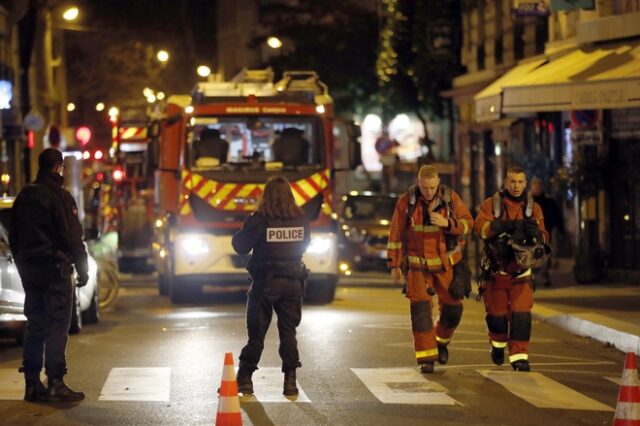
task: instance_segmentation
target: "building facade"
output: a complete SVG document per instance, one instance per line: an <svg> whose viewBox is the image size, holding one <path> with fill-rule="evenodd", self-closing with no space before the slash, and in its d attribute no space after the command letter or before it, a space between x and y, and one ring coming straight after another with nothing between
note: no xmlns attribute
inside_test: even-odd
<svg viewBox="0 0 640 426"><path fill-rule="evenodd" d="M473 121L480 126L503 126L506 131L486 133L483 141L484 155L495 168L484 175L486 192L490 192L491 179L501 177L500 171L511 165L520 165L546 182L548 190L564 208L567 225L573 236L571 242L576 255L575 277L580 283L602 280L605 270L614 281L640 271L640 182L632 164L639 159L637 151L640 96L640 1L594 1L589 10L576 8L576 2L550 2L551 12L546 18L547 41L541 51L538 45L533 55L521 59L473 97ZM542 29L535 31L536 40L542 40ZM493 160L490 150L494 147Z"/></svg>

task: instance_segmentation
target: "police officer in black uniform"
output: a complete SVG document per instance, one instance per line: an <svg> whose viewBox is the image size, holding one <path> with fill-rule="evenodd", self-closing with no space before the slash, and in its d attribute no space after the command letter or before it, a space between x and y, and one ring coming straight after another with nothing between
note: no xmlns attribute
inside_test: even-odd
<svg viewBox="0 0 640 426"><path fill-rule="evenodd" d="M72 276L74 264L78 275L77 286L85 286L88 280L87 252L83 243L83 230L78 218L78 210L72 195L63 188L64 179L62 175L64 169L62 152L48 147L39 155L39 170L36 180L22 189L15 201L12 210L10 244L26 295L25 299L24 312L28 320L24 339L23 366L19 371L24 372L26 385L25 400L35 402L72 402L84 399L84 393L72 391L64 382L63 377L67 372L65 353L72 310L73 292ZM48 387L45 388L39 377L43 364L43 355Z"/></svg>
<svg viewBox="0 0 640 426"><path fill-rule="evenodd" d="M278 318L277 323L280 340L279 353L282 360L282 371L284 375L284 395L290 396L299 394L296 384L296 368L301 367L297 346L296 329L300 322L304 283L307 271L301 259L310 241L308 221L303 211L295 203L289 182L283 177L272 177L266 183L262 197L252 215L246 219L240 231L233 237L232 244L237 253L246 254L253 250L247 269L250 274L252 283L248 296L246 320L248 333L248 344L242 349L237 377L238 390L245 394L253 394L252 374L257 368L264 346L264 339L272 318L274 309Z"/></svg>

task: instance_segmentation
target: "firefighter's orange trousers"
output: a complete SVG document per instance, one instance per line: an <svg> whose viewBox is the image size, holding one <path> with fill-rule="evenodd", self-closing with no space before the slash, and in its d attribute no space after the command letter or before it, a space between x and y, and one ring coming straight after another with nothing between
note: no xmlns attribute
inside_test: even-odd
<svg viewBox="0 0 640 426"><path fill-rule="evenodd" d="M410 310L415 353L417 363L438 359L437 344L447 345L460 321L463 309L462 301L453 298L448 290L453 278L453 270L451 270L432 273L419 270L409 270L407 276L407 291L406 296L410 302ZM427 291L428 287L433 287L438 297L439 316L435 328L433 324L433 308L432 297Z"/></svg>
<svg viewBox="0 0 640 426"><path fill-rule="evenodd" d="M486 313L486 322L488 327L490 342L493 347L500 348L509 347L509 361L513 362L522 359L528 359L528 348L531 332L531 310L533 306L533 292L531 282L532 277L530 273L527 275L515 278L509 275L496 274L492 280L485 281L483 285L484 290L483 297Z"/></svg>

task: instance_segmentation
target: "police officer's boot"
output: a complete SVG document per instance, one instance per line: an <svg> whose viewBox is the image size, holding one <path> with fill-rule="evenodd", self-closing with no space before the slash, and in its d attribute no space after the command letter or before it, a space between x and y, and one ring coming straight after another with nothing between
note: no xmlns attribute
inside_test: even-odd
<svg viewBox="0 0 640 426"><path fill-rule="evenodd" d="M284 380L283 395L288 396L295 396L299 394L299 391L296 384L296 370L292 369L284 372Z"/></svg>
<svg viewBox="0 0 640 426"><path fill-rule="evenodd" d="M241 394L249 395L254 393L252 379L252 372L246 368L240 367L237 374L236 379L238 387L238 392L243 393Z"/></svg>
<svg viewBox="0 0 640 426"><path fill-rule="evenodd" d="M491 358L494 364L498 365L502 365L504 362L504 348L492 347L491 352Z"/></svg>
<svg viewBox="0 0 640 426"><path fill-rule="evenodd" d="M26 379L25 393L24 398L25 401L34 402L45 402L49 401L47 389L38 377L34 379Z"/></svg>
<svg viewBox="0 0 640 426"><path fill-rule="evenodd" d="M530 365L528 360L524 359L520 360L518 360L511 363L512 367L515 371L520 371L529 372L530 370Z"/></svg>
<svg viewBox="0 0 640 426"><path fill-rule="evenodd" d="M49 378L48 383L48 402L77 402L83 400L85 397L84 393L80 392L76 392L69 388L64 382L62 378Z"/></svg>
<svg viewBox="0 0 640 426"><path fill-rule="evenodd" d="M447 364L449 355L447 345L439 344L437 345L438 355L438 363L441 364Z"/></svg>

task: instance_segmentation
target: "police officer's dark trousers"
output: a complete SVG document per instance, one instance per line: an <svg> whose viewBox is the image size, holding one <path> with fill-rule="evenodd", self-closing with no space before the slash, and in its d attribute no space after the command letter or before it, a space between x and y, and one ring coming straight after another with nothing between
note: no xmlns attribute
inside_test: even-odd
<svg viewBox="0 0 640 426"><path fill-rule="evenodd" d="M296 337L296 329L301 320L302 294L302 288L299 280L291 277L275 277L267 280L256 279L253 283L248 295L247 314L248 343L242 350L240 356L240 368L252 372L256 370L264 347L264 340L272 318L273 310L277 316L277 325L280 339L279 352L282 362L282 372L294 370L301 366Z"/></svg>
<svg viewBox="0 0 640 426"><path fill-rule="evenodd" d="M67 372L65 354L72 311L73 289L70 277L62 278L56 277L46 283L26 280L24 284L26 296L25 298L24 313L28 320L25 334L24 343L23 363L26 381L38 378L43 365L43 351L46 375L50 378L62 378Z"/></svg>

